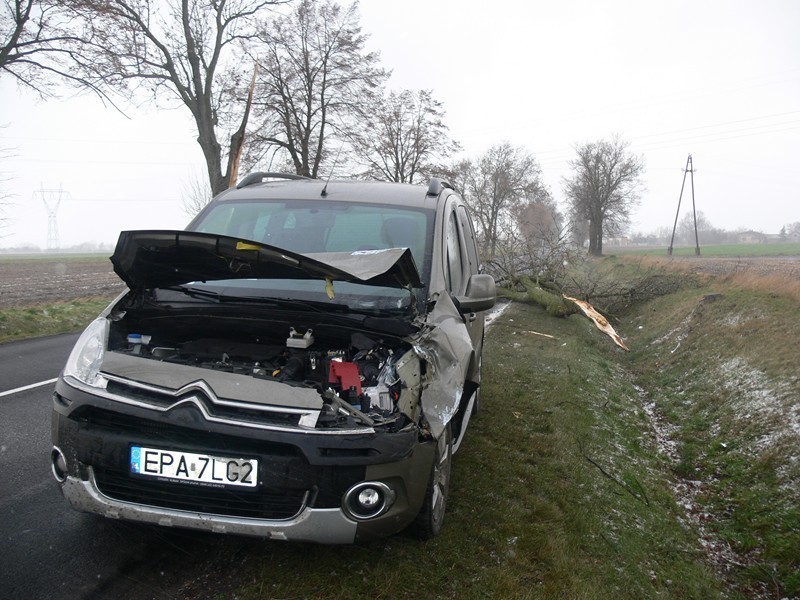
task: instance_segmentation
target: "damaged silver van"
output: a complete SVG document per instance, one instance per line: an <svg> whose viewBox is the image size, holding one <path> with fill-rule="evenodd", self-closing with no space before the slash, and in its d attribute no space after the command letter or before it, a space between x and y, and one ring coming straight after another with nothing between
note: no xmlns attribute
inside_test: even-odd
<svg viewBox="0 0 800 600"><path fill-rule="evenodd" d="M52 471L66 498L75 509L119 519L286 540L349 543L390 535L409 527L422 540L438 534L444 517L453 454L458 450L478 401L485 312L496 302L492 276L481 273L472 223L464 202L449 185L435 178L426 186L352 181L325 181L257 172L213 200L183 231L122 231L111 261L128 288L82 334L56 383L52 428Z"/></svg>

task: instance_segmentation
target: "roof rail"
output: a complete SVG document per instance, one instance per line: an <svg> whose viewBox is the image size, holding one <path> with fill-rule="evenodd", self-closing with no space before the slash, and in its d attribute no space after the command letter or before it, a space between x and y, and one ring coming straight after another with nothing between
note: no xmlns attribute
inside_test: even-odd
<svg viewBox="0 0 800 600"><path fill-rule="evenodd" d="M255 172L247 175L237 184L236 188L240 189L247 186L262 182L266 178L271 178L293 180L310 180L311 178L299 175L287 173L267 172Z"/></svg>
<svg viewBox="0 0 800 600"><path fill-rule="evenodd" d="M443 189L455 189L450 183L437 177L432 177L429 182L427 196L438 197Z"/></svg>

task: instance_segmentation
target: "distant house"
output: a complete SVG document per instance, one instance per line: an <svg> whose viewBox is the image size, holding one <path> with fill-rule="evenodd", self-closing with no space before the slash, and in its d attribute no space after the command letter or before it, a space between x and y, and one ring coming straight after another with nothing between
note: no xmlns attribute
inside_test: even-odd
<svg viewBox="0 0 800 600"><path fill-rule="evenodd" d="M615 237L607 239L605 243L606 246L615 247L624 247L632 245L632 241L630 237L624 236L619 237Z"/></svg>
<svg viewBox="0 0 800 600"><path fill-rule="evenodd" d="M767 237L763 234L759 232L753 231L743 231L737 233L737 242L741 244L755 244L764 243L767 241Z"/></svg>

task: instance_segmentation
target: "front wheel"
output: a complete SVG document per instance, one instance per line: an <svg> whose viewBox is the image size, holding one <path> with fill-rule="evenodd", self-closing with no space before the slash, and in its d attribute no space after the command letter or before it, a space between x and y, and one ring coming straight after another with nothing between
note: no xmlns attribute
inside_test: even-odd
<svg viewBox="0 0 800 600"><path fill-rule="evenodd" d="M471 416L476 416L480 411L480 388L482 381L482 354L485 338L485 331L481 338L481 341L477 358L477 375L478 387L474 393L475 396L472 409Z"/></svg>
<svg viewBox="0 0 800 600"><path fill-rule="evenodd" d="M432 538L440 532L445 515L451 470L452 456L452 439L451 428L449 423L438 440L430 477L423 505L411 527L411 531L417 539L426 540Z"/></svg>

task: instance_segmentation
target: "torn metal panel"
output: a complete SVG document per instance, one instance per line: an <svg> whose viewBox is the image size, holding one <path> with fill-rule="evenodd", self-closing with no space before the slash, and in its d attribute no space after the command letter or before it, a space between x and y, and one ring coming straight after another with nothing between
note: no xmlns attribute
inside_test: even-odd
<svg viewBox="0 0 800 600"><path fill-rule="evenodd" d="M448 423L456 413L460 403L471 355L474 351L473 344L462 316L447 293L441 293L427 323L430 329L423 334L414 346L414 350L420 358L426 361L427 368L423 381L423 390L421 400L422 412L429 425L433 437L438 439Z"/></svg>
<svg viewBox="0 0 800 600"><path fill-rule="evenodd" d="M403 383L399 398L397 403L399 410L413 421L416 421L417 414L417 409L419 402L421 386L421 368L420 359L413 350L409 350L400 359L395 366L396 374Z"/></svg>
<svg viewBox="0 0 800 600"><path fill-rule="evenodd" d="M416 264L410 250L406 248L392 248L388 249L367 250L348 252L309 253L304 256L349 274L354 281L404 287L408 286L419 288L423 286Z"/></svg>

